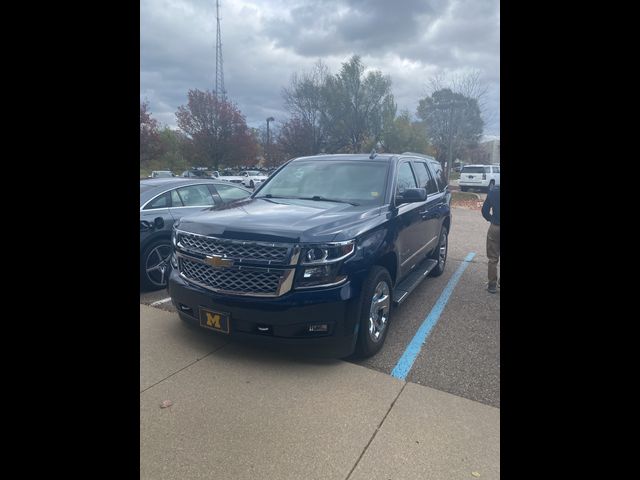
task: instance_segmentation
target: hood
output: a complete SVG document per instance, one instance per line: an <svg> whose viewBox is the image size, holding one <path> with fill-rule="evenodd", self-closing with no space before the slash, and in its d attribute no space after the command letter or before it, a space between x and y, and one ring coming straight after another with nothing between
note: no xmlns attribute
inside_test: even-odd
<svg viewBox="0 0 640 480"><path fill-rule="evenodd" d="M342 241L351 239L372 223L378 223L383 213L387 211L386 207L355 206L345 203L292 199L282 199L252 198L225 206L215 207L196 214L182 217L179 222L179 229L198 234L238 240L276 242L288 243Z"/></svg>

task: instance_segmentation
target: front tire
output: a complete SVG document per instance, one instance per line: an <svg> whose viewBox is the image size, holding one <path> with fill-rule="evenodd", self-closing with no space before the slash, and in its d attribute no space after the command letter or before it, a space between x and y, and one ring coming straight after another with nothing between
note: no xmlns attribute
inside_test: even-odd
<svg viewBox="0 0 640 480"><path fill-rule="evenodd" d="M440 235L438 246L432 254L430 258L438 261L438 263L429 273L430 276L434 277L441 276L444 271L446 264L448 249L448 231L447 227L443 225L441 230Z"/></svg>
<svg viewBox="0 0 640 480"><path fill-rule="evenodd" d="M171 252L171 244L169 239L161 239L153 242L145 248L141 255L140 274L140 281L142 289L146 291L150 291L159 290L167 287L168 279L171 267L170 262Z"/></svg>
<svg viewBox="0 0 640 480"><path fill-rule="evenodd" d="M251 180L250 183L250 188L253 189L255 188L255 185L253 180Z"/></svg>
<svg viewBox="0 0 640 480"><path fill-rule="evenodd" d="M356 343L355 356L361 358L365 358L375 355L382 347L387 336L390 320L392 291L393 285L389 272L382 266L374 266L365 280L360 297L360 313L358 338Z"/></svg>

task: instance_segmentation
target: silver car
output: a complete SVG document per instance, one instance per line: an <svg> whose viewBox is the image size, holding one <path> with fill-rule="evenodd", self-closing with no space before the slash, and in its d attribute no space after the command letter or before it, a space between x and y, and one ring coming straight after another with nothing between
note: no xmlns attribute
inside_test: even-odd
<svg viewBox="0 0 640 480"><path fill-rule="evenodd" d="M240 186L222 181L207 179L176 178L140 179L140 285L143 290L157 290L166 287L170 266L171 246L170 239L173 223L180 218L187 215L250 197L252 192Z"/></svg>

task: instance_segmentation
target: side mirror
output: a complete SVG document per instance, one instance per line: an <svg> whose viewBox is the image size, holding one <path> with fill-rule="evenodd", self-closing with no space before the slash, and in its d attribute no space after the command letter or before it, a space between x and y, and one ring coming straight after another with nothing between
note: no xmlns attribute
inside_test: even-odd
<svg viewBox="0 0 640 480"><path fill-rule="evenodd" d="M163 218L161 217L156 217L154 220L154 227L158 230L160 230L164 228L165 223Z"/></svg>
<svg viewBox="0 0 640 480"><path fill-rule="evenodd" d="M425 188L410 188L405 190L402 194L398 194L396 197L396 204L406 203L424 202L427 198L427 193Z"/></svg>

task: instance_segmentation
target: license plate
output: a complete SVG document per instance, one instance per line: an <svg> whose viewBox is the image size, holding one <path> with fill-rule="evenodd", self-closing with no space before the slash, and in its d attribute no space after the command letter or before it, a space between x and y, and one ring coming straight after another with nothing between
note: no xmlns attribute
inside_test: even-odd
<svg viewBox="0 0 640 480"><path fill-rule="evenodd" d="M229 321L230 315L229 313L213 311L202 307L200 309L200 326L208 329L227 334L229 334Z"/></svg>

